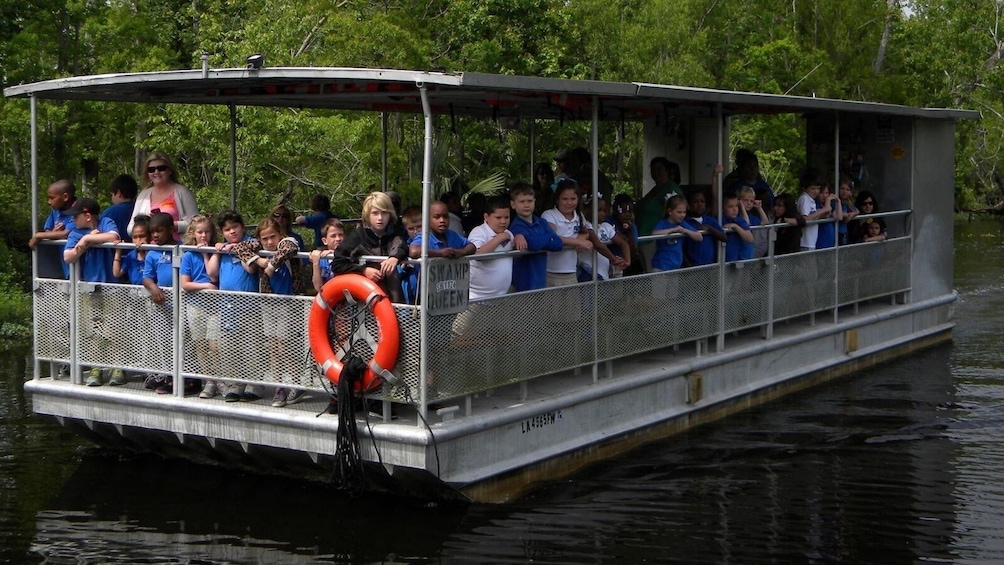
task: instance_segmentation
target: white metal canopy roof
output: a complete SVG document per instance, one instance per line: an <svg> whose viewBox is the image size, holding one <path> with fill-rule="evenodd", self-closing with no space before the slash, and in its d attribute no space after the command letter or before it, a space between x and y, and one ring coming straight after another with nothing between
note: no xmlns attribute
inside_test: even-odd
<svg viewBox="0 0 1004 565"><path fill-rule="evenodd" d="M598 97L600 120L635 120L664 115L711 115L719 103L724 114L834 112L872 113L940 119L977 118L977 112L955 109L918 108L898 105L651 84L559 79L477 73L450 73L380 69L293 67L289 68L189 70L78 76L9 87L4 90L5 96L58 100L83 100L121 102L238 105L422 113L419 86L426 85L433 113L477 116L564 119L591 119L593 97Z"/></svg>

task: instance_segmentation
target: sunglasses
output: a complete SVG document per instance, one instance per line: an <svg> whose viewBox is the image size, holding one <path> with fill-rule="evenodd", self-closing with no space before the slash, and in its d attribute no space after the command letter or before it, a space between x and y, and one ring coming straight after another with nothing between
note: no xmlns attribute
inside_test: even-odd
<svg viewBox="0 0 1004 565"><path fill-rule="evenodd" d="M169 167L166 165L159 165L155 166L151 166L147 167L147 173L162 172L169 170Z"/></svg>
<svg viewBox="0 0 1004 565"><path fill-rule="evenodd" d="M278 219L282 218L286 218L288 219L291 217L287 214L282 213L278 212L274 212L276 213L272 213L272 217Z"/></svg>

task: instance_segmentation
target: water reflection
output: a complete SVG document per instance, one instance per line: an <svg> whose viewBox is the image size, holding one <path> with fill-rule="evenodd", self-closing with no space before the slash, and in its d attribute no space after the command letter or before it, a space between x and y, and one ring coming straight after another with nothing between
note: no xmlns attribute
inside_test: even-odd
<svg viewBox="0 0 1004 565"><path fill-rule="evenodd" d="M381 497L351 498L328 485L286 480L148 457L117 460L99 452L87 457L57 495L37 517L37 536L31 551L51 559L74 556L97 562L117 556L149 561L195 558L210 562L257 562L342 561L385 562L399 555L434 555L463 515L452 508Z"/></svg>
<svg viewBox="0 0 1004 565"><path fill-rule="evenodd" d="M0 561L260 563L264 562L409 563L534 562L547 563L732 562L742 563L805 562L895 563L925 561L1001 561L1004 557L1004 452L1000 440L1004 425L1004 374L997 344L1004 326L1003 223L984 221L957 226L956 278L959 294L954 342L675 437L597 465L569 480L549 484L517 503L501 506L427 506L381 497L348 498L331 488L147 458L120 459L93 448L81 450L79 441L43 419L31 417L17 375L0 390L0 548ZM0 356L4 375L18 374L21 355Z"/></svg>
<svg viewBox="0 0 1004 565"><path fill-rule="evenodd" d="M520 511L497 517L474 537L464 536L463 555L472 557L475 546L490 544L494 557L549 562L639 562L672 558L684 561L748 563L786 561L902 562L951 558L947 543L954 534L953 479L953 444L946 431L951 412L951 380L946 378L949 347L927 352L893 374L884 369L808 393L648 447L593 469L588 474L538 492ZM571 554L568 548L589 545ZM505 541L522 540L507 547Z"/></svg>

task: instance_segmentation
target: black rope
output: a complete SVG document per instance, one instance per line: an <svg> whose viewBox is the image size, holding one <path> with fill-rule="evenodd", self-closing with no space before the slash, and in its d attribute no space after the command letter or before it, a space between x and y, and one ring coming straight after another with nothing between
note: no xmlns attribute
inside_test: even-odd
<svg viewBox="0 0 1004 565"><path fill-rule="evenodd" d="M363 466L356 425L354 389L355 383L360 382L367 365L360 358L350 354L346 361L339 377L338 390L338 426L336 438L336 451L334 459L334 476L340 488L351 493L359 492L363 486Z"/></svg>

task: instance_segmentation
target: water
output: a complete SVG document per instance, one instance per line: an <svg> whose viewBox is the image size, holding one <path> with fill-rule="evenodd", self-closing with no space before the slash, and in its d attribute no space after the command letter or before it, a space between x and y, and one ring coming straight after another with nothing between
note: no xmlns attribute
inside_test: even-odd
<svg viewBox="0 0 1004 565"><path fill-rule="evenodd" d="M813 562L817 563L996 562L1004 560L1004 366L996 346L1004 328L1004 276L998 266L1004 261L1004 224L997 220L981 220L958 225L955 276L958 295L955 342L785 399L598 464L571 479L546 485L518 503L503 505L440 506L376 497L351 500L330 488L148 458L123 458L89 446L50 422L30 415L30 403L22 391L25 351L0 353L0 480L0 562L29 563L253 563L269 562L400 563L486 563Z"/></svg>

